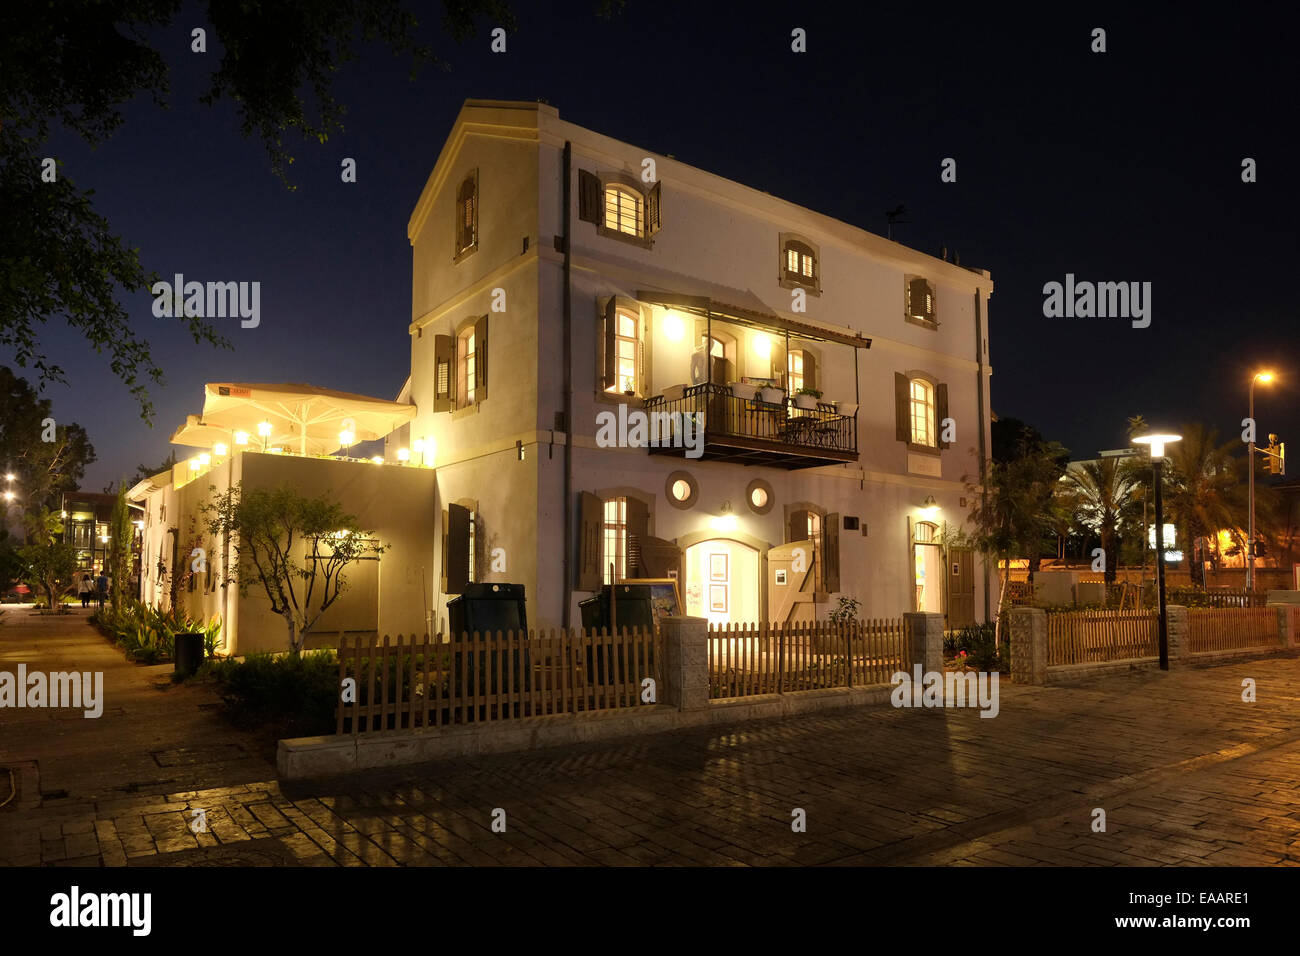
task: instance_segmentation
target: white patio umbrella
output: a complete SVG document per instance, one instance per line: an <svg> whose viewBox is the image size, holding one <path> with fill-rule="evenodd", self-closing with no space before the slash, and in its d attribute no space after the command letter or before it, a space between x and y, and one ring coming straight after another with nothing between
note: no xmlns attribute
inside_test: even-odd
<svg viewBox="0 0 1300 956"><path fill-rule="evenodd" d="M301 454L331 454L342 446L338 435L345 429L354 433L352 444L382 438L415 417L416 406L303 384L208 383L205 387L204 411L196 420L194 415L172 437L172 443L209 447L218 442L232 443L233 432L243 431L257 437L259 423L269 422L272 430L266 444L293 447Z"/></svg>

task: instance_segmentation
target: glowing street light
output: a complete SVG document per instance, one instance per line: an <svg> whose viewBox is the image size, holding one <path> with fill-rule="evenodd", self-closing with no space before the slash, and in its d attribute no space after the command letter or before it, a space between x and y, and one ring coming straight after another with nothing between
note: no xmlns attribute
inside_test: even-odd
<svg viewBox="0 0 1300 956"><path fill-rule="evenodd" d="M344 429L338 433L338 439L345 452L344 457L348 457L348 453L356 437L354 432L348 429Z"/></svg>
<svg viewBox="0 0 1300 956"><path fill-rule="evenodd" d="M1253 591L1255 553L1256 549L1254 511L1254 477L1256 464L1254 434L1254 389L1256 381L1268 384L1274 380L1273 372L1267 370L1255 373L1252 377L1249 388L1249 408L1248 415L1251 425L1251 440L1249 444L1248 465L1248 493L1249 505L1248 552L1246 576L1246 591Z"/></svg>
<svg viewBox="0 0 1300 956"><path fill-rule="evenodd" d="M410 450L406 448L400 448L397 452L398 461L405 463L409 461L410 457Z"/></svg>
<svg viewBox="0 0 1300 956"><path fill-rule="evenodd" d="M262 439L264 453L267 449L268 442L272 432L272 427L270 421L264 421L258 424L257 429L259 435Z"/></svg>
<svg viewBox="0 0 1300 956"><path fill-rule="evenodd" d="M245 431L235 431L233 437L235 446L243 446L248 444L249 440L249 433Z"/></svg>
<svg viewBox="0 0 1300 956"><path fill-rule="evenodd" d="M1132 443L1149 446L1152 464L1155 506L1155 524L1158 599L1159 607L1159 665L1162 670L1168 670L1168 649L1165 580L1165 556L1163 536L1162 474L1165 446L1181 440L1181 435L1166 433L1152 433L1133 437Z"/></svg>
<svg viewBox="0 0 1300 956"><path fill-rule="evenodd" d="M222 442L218 442L213 445L213 453L219 457L225 457L228 451L228 446Z"/></svg>

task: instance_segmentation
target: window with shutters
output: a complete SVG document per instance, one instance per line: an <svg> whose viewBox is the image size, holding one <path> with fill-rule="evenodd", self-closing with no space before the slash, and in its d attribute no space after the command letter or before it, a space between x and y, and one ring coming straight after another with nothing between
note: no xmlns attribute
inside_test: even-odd
<svg viewBox="0 0 1300 956"><path fill-rule="evenodd" d="M659 182L646 188L632 177L613 173L602 176L588 170L578 169L578 220L593 223L597 228L597 234L649 247L661 224L661 190Z"/></svg>
<svg viewBox="0 0 1300 956"><path fill-rule="evenodd" d="M476 250L478 246L478 171L474 170L464 180L457 191L456 206L454 261L458 261Z"/></svg>
<svg viewBox="0 0 1300 956"><path fill-rule="evenodd" d="M910 404L911 438L912 443L929 447L935 446L934 391L930 383L920 379L911 379L910 384Z"/></svg>
<svg viewBox="0 0 1300 956"><path fill-rule="evenodd" d="M896 440L906 444L908 450L934 455L949 447L950 443L943 440L945 423L948 419L948 385L937 381L930 373L922 370L895 373Z"/></svg>
<svg viewBox="0 0 1300 956"><path fill-rule="evenodd" d="M785 288L801 288L814 295L819 295L821 290L819 252L818 247L805 238L791 233L782 233L779 238L781 259L780 268L780 285Z"/></svg>
<svg viewBox="0 0 1300 956"><path fill-rule="evenodd" d="M609 299L603 306L603 353L599 378L600 389L604 394L631 397L645 397L649 378L646 342L649 337L646 319L634 300L617 296Z"/></svg>
<svg viewBox="0 0 1300 956"><path fill-rule="evenodd" d="M465 320L452 334L435 336L434 411L454 411L475 406L488 398L488 337L489 319L487 315Z"/></svg>
<svg viewBox="0 0 1300 956"><path fill-rule="evenodd" d="M617 497L604 501L604 508L602 560L601 572L604 583L609 584L626 577L627 541L627 498Z"/></svg>
<svg viewBox="0 0 1300 956"><path fill-rule="evenodd" d="M905 276L905 319L910 323L933 329L938 328L935 290L931 283L923 277L915 276Z"/></svg>

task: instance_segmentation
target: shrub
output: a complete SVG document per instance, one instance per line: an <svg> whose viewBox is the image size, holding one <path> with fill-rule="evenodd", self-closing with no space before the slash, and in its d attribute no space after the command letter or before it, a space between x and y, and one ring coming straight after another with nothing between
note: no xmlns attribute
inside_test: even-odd
<svg viewBox="0 0 1300 956"><path fill-rule="evenodd" d="M1003 652L999 654L995 642L995 627L991 622L966 626L953 636L945 638L945 656L961 657L964 652L963 664L979 671L1003 671L1009 668L1009 658L1005 641L1003 647Z"/></svg>
<svg viewBox="0 0 1300 956"><path fill-rule="evenodd" d="M221 684L221 694L232 722L245 729L268 725L285 736L304 736L332 734L335 727L335 708L338 697L338 664L334 651L324 650L294 655L251 654L241 659L227 659L204 662L198 677L214 680Z"/></svg>
<svg viewBox="0 0 1300 956"><path fill-rule="evenodd" d="M161 610L138 601L132 601L115 610L110 604L96 611L91 617L92 622L124 649L128 658L146 664L164 663L173 660L176 634L203 633L205 652L213 655L220 632L220 619L215 616L207 624L178 609Z"/></svg>

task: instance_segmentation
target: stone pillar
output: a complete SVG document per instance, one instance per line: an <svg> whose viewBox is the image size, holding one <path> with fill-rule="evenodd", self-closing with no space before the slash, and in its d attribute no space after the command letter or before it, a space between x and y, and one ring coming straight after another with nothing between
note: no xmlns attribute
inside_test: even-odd
<svg viewBox="0 0 1300 956"><path fill-rule="evenodd" d="M1047 654L1047 617L1044 609L1018 606L1009 610L1009 639L1013 683L1046 684Z"/></svg>
<svg viewBox="0 0 1300 956"><path fill-rule="evenodd" d="M913 667L917 664L921 664L924 672L943 672L943 614L920 612L908 612L903 615L907 647L909 654L909 664Z"/></svg>
<svg viewBox="0 0 1300 956"><path fill-rule="evenodd" d="M662 670L663 682L659 695L659 702L683 710L694 710L707 707L709 699L708 668L708 622L706 618L678 616L665 618L661 623L661 629L664 663Z"/></svg>
<svg viewBox="0 0 1300 956"><path fill-rule="evenodd" d="M1188 649L1189 633L1189 623L1188 610L1185 606L1171 605L1166 605L1168 654L1170 666L1185 662L1189 659L1190 653Z"/></svg>
<svg viewBox="0 0 1300 956"><path fill-rule="evenodd" d="M1274 606L1277 613L1278 621L1279 645L1288 648L1297 648L1296 617L1292 612L1300 613L1300 607L1289 604L1279 604Z"/></svg>

